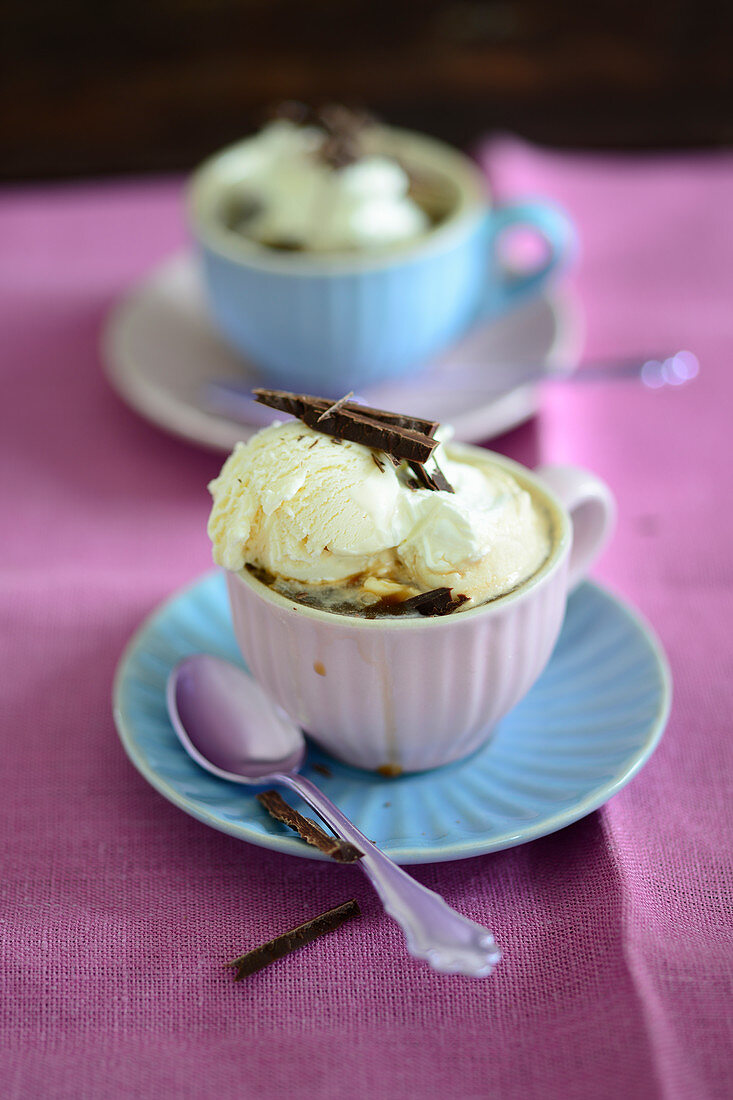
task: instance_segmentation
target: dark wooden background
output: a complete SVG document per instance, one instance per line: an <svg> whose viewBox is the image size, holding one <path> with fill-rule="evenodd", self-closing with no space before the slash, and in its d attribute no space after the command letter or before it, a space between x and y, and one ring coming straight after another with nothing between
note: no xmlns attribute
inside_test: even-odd
<svg viewBox="0 0 733 1100"><path fill-rule="evenodd" d="M11 180L186 169L220 145L253 129L268 104L293 97L315 104L334 100L369 106L386 121L424 130L465 146L490 129L512 130L539 142L582 148L664 148L725 146L733 143L733 41L730 0L648 0L595 3L591 0L305 0L37 0L4 0L0 22L2 61L1 178Z"/></svg>

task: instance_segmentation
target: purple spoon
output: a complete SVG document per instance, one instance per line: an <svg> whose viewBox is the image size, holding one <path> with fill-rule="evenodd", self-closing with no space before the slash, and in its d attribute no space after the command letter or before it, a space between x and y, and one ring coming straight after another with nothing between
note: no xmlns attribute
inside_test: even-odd
<svg viewBox="0 0 733 1100"><path fill-rule="evenodd" d="M375 888L386 910L403 929L409 954L425 960L437 971L480 977L488 976L501 956L490 931L452 910L440 896L418 883L369 841L310 780L297 774L306 753L303 733L271 702L255 681L241 668L214 656L198 655L183 660L171 671L167 685L167 706L173 727L185 751L203 768L225 780L248 785L280 784L299 794L337 835L356 846L364 855L358 863Z"/></svg>

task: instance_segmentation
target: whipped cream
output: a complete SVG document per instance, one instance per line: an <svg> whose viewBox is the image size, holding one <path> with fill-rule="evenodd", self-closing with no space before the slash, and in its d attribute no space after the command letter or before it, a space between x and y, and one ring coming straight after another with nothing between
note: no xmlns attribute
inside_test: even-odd
<svg viewBox="0 0 733 1100"><path fill-rule="evenodd" d="M417 239L430 228L428 216L408 194L410 181L404 169L396 162L384 156L368 155L342 168L333 168L317 155L327 139L324 131L315 126L298 126L283 119L270 124L246 144L245 172L241 187L257 204L257 209L237 226L244 235L264 244L297 247L310 251L370 250Z"/></svg>
<svg viewBox="0 0 733 1100"><path fill-rule="evenodd" d="M443 440L434 454L455 492L411 488L406 470L396 470L384 456L359 443L337 441L296 421L269 427L237 446L217 478L208 485L214 502L208 526L215 562L237 573L252 564L283 580L321 586L347 583L358 577L375 598L395 585L405 586L406 595L445 586L469 598L466 607L506 594L538 571L551 550L550 518L505 467L459 450L446 450Z"/></svg>

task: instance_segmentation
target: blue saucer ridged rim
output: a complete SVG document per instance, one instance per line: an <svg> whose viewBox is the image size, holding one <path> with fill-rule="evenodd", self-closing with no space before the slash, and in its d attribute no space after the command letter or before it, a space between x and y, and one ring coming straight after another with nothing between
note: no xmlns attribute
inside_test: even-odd
<svg viewBox="0 0 733 1100"><path fill-rule="evenodd" d="M671 679L666 658L651 629L626 604L593 582L585 582L571 595L561 635L548 666L528 696L501 723L491 741L467 759L431 771L390 779L353 768L311 747L304 770L360 828L399 864L425 863L465 858L508 848L558 830L601 806L637 773L657 745L666 724L671 700ZM169 672L182 658L197 652L211 653L242 664L232 629L223 574L212 572L173 596L151 615L130 642L119 663L114 686L114 715L120 738L131 761L149 783L175 805L210 826L254 844L307 858L326 858L273 819L260 807L254 790L215 778L193 763L178 742L166 712L165 687ZM314 812L288 794L288 800L310 816ZM330 777L314 769L313 764L328 766Z"/></svg>

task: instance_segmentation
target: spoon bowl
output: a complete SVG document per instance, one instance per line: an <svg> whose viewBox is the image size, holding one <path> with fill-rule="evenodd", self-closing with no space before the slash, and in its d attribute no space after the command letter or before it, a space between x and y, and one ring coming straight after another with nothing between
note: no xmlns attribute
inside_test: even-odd
<svg viewBox="0 0 733 1100"><path fill-rule="evenodd" d="M202 767L223 779L244 784L261 784L263 778L280 771L299 771L307 752L303 734L265 694L256 681L235 665L209 655L198 655L184 659L173 671L167 683L167 707L177 735L187 753Z"/></svg>

